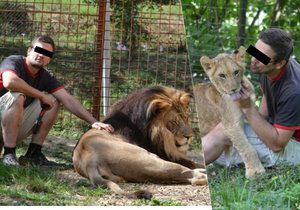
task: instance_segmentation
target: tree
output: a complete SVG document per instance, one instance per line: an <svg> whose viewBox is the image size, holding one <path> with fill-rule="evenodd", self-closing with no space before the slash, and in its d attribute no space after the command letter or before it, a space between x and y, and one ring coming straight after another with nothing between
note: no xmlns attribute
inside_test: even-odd
<svg viewBox="0 0 300 210"><path fill-rule="evenodd" d="M247 4L247 0L240 0L239 16L238 23L238 29L237 42L237 46L245 45L244 44L244 43L246 36L245 28L246 26L246 18Z"/></svg>
<svg viewBox="0 0 300 210"><path fill-rule="evenodd" d="M241 45L247 46L255 42L260 32L272 26L279 27L291 33L296 45L300 37L300 24L299 20L300 12L300 1L286 0L263 0L255 1L239 0L238 2L233 0L220 0L216 1L210 0L182 0L183 10L187 39L191 68L195 76L194 79L195 82L202 81L206 78L199 63L199 58L204 55L213 57L221 52L227 51L231 52ZM294 51L296 58L300 55L300 48L295 46Z"/></svg>
<svg viewBox="0 0 300 210"><path fill-rule="evenodd" d="M282 14L284 8L287 2L287 0L277 0L274 6L273 13L272 12L271 24L269 25L274 26L279 26L279 23L280 17Z"/></svg>

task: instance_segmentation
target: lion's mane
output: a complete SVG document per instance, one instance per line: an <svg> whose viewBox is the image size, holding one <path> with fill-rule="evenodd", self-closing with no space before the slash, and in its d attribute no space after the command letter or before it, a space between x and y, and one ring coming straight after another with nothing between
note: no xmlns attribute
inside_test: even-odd
<svg viewBox="0 0 300 210"><path fill-rule="evenodd" d="M111 106L109 113L103 122L111 124L114 128L114 133L117 134L122 135L124 139L130 143L137 145L157 155L163 159L175 162L181 162L177 160L182 158L178 152L179 151L166 151L166 144L175 144L168 148L176 148L175 142L166 142L162 134L155 132L160 132L153 128L153 123L163 119L162 113L171 109L176 109L176 113L183 115L187 113L188 105L191 98L191 94L168 87L158 86L154 87L146 88L139 90Z"/></svg>

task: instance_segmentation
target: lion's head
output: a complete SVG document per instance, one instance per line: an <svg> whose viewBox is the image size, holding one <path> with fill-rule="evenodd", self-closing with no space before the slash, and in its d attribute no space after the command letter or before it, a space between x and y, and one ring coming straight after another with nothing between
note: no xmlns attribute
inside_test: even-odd
<svg viewBox="0 0 300 210"><path fill-rule="evenodd" d="M192 130L189 124L188 113L191 94L168 87L157 86L143 89L136 92L130 95L125 99L120 101L112 106L109 115L103 122L110 123L114 128L116 133L124 136L127 141L142 147L164 159L174 161L185 157L193 134Z"/></svg>
<svg viewBox="0 0 300 210"><path fill-rule="evenodd" d="M232 54L223 53L212 59L206 56L201 57L200 62L204 70L208 76L210 80L221 94L226 94L231 95L236 93L240 91L241 87L241 80L242 80L246 65L244 60L245 56L246 49L242 46Z"/></svg>

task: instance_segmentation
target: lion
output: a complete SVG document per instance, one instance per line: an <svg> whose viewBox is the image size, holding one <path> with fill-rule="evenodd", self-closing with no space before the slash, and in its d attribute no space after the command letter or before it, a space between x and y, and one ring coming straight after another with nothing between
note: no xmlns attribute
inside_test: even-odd
<svg viewBox="0 0 300 210"><path fill-rule="evenodd" d="M114 104L110 109L109 113L103 122L111 124L114 128L113 134L103 130L92 129L86 132L79 141L73 152L73 164L76 171L82 176L87 178L95 185L102 185L106 186L116 193L131 198L151 198L152 194L145 190L133 193L124 192L117 183L126 181L131 182L175 183L198 185L207 184L207 176L204 168L196 168L200 165L187 158L187 151L192 138L193 132L188 122L188 113L191 94L172 88L159 86L142 89L130 95L126 98Z"/></svg>
<svg viewBox="0 0 300 210"><path fill-rule="evenodd" d="M242 81L247 82L253 89L253 86L244 74L246 65L244 60L245 58L245 48L242 46L232 54L223 53L212 59L206 56L201 57L200 62L210 81L210 83L201 83L194 86L194 95L199 122L200 136L204 136L220 122L223 124L226 134L232 142L234 147L237 149L245 165L246 171L246 177L250 179L254 178L256 175L264 173L265 170L259 159L256 151L249 142L248 142L243 130L243 125L244 121L242 112L233 101L231 97L232 97L240 91L242 87ZM250 98L255 101L255 95Z"/></svg>

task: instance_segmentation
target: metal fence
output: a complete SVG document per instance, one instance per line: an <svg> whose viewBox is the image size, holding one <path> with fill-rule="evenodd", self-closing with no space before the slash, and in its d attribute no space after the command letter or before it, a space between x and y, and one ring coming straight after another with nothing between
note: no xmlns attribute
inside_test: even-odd
<svg viewBox="0 0 300 210"><path fill-rule="evenodd" d="M108 107L117 100L125 96L129 93L140 88L158 84L164 85L191 91L192 83L186 46L183 16L180 1L152 0L139 1L129 0L103 0L99 1L87 0L64 0L0 0L0 60L9 55L16 54L21 54L25 55L32 39L37 35L45 33L52 36L56 44L56 53L48 68L53 71L59 80L63 82L67 90L78 98L93 114L96 118L101 119L107 112ZM74 117L63 110L57 123L62 127L67 125ZM74 127L80 128L80 123ZM195 121L194 114L191 118Z"/></svg>

